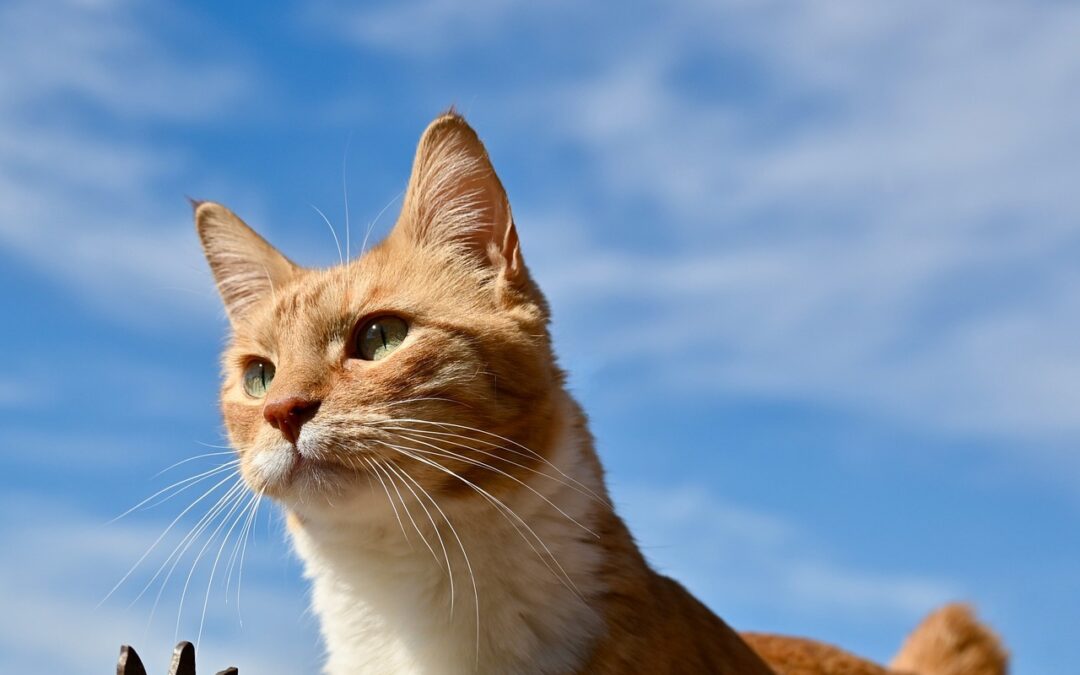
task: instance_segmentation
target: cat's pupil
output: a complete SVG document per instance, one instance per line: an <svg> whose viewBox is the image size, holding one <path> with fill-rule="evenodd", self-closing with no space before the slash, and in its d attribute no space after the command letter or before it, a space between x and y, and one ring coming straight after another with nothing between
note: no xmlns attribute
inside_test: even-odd
<svg viewBox="0 0 1080 675"><path fill-rule="evenodd" d="M273 364L267 361L257 360L249 364L245 369L243 381L245 392L250 396L257 398L263 397L266 393L269 386L273 379L275 372L275 368Z"/></svg>
<svg viewBox="0 0 1080 675"><path fill-rule="evenodd" d="M356 350L358 357L365 360L378 360L387 356L396 349L404 340L408 331L408 325L401 318L390 316L385 316L370 321L362 327L358 334Z"/></svg>

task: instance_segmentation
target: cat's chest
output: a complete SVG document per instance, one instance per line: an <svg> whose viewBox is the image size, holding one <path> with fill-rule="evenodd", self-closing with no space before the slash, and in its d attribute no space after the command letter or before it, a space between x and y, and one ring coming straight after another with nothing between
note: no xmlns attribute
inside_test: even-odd
<svg viewBox="0 0 1080 675"><path fill-rule="evenodd" d="M308 574L313 580L313 605L320 618L329 653L326 671L334 675L349 673L404 673L473 672L475 649L464 648L475 643L475 629L469 632L467 619L476 607L470 598L467 605L459 595L461 583L468 583L467 578L458 579L451 598L450 577L445 566L437 566L434 559L398 554L374 555L369 552L341 552L331 561L307 555Z"/></svg>
<svg viewBox="0 0 1080 675"><path fill-rule="evenodd" d="M442 533L448 544L445 553L432 532L427 532L434 554L419 540L375 548L318 545L301 534L295 538L313 584L313 605L320 618L329 656L325 672L335 675L362 673L441 674L468 673L572 673L587 654L593 637L600 631L601 619L573 589L590 591L591 550L581 550L569 545L582 539L544 531L543 519L534 523L553 554L574 578L562 579L552 571L553 564L526 545L518 531L493 525L488 530L459 528L462 548L450 532Z"/></svg>

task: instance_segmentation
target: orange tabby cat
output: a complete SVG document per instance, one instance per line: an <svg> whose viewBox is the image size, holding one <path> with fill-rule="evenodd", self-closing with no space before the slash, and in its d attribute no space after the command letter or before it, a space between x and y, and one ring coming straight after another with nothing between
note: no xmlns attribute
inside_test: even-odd
<svg viewBox="0 0 1080 675"><path fill-rule="evenodd" d="M197 228L233 328L225 356L221 401L227 428L249 488L278 500L288 514L289 531L309 577L328 653L326 673L573 673L872 674L886 671L838 650L807 641L756 635L740 636L676 582L651 570L611 505L584 415L569 393L552 351L548 305L525 267L506 195L476 134L452 112L434 121L421 138L400 219L387 239L357 259L326 270L304 269L289 261L227 209L211 202L196 205ZM949 608L916 632L895 667L923 675L997 675L1006 667L996 640L960 608Z"/></svg>

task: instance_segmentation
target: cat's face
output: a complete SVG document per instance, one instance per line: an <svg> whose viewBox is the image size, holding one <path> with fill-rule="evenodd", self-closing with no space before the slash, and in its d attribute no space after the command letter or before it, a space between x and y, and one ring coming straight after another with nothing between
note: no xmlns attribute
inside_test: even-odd
<svg viewBox="0 0 1080 675"><path fill-rule="evenodd" d="M562 380L551 353L546 305L525 270L505 194L475 133L458 117L450 115L435 121L421 140L400 219L389 238L357 259L326 270L302 269L287 260L224 207L204 202L195 209L199 233L231 320L233 336L223 358L222 410L248 486L294 506L306 501L329 504L364 495L389 480L401 492L418 488L444 495L476 495L469 483L494 491L540 462L555 390Z"/></svg>

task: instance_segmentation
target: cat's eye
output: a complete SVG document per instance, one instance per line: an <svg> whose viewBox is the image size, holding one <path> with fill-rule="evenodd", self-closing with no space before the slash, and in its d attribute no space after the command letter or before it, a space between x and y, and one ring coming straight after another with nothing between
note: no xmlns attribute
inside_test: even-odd
<svg viewBox="0 0 1080 675"><path fill-rule="evenodd" d="M403 319L393 316L383 316L368 321L362 325L356 334L356 355L360 358L365 360L376 361L386 357L398 347L404 340L408 332L408 325Z"/></svg>
<svg viewBox="0 0 1080 675"><path fill-rule="evenodd" d="M263 360L254 360L246 366L243 376L243 386L246 393L253 398L260 398L264 397L275 374L275 366L271 362Z"/></svg>

